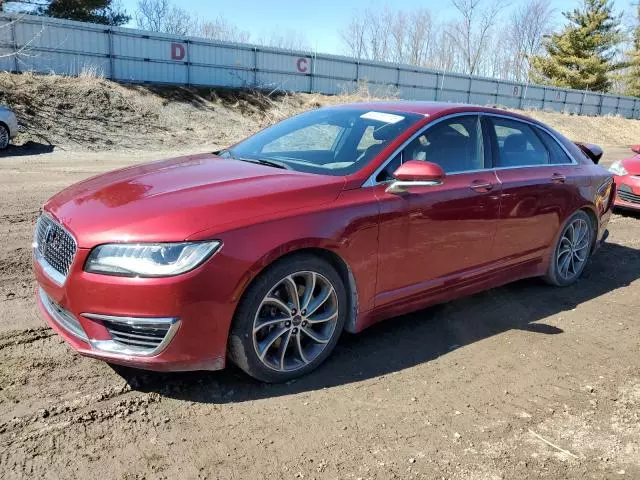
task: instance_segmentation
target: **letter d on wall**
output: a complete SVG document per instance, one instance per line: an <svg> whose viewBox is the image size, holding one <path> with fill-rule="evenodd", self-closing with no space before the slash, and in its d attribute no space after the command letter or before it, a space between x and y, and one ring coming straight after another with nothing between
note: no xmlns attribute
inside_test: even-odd
<svg viewBox="0 0 640 480"><path fill-rule="evenodd" d="M183 60L186 54L185 50L184 45L176 43L172 43L171 46L171 59L174 60Z"/></svg>

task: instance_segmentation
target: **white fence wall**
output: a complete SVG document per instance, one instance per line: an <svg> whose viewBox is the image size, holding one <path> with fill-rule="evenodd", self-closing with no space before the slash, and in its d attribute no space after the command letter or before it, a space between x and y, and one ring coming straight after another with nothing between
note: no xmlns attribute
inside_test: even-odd
<svg viewBox="0 0 640 480"><path fill-rule="evenodd" d="M640 103L635 98L532 85L380 62L360 61L345 57L289 51L259 46L209 41L199 38L174 36L137 30L32 16L0 15L0 71L52 73L78 76L83 70L94 70L108 78L122 82L179 84L201 86L252 87L333 94L354 91L358 81L366 80L373 92L389 92L389 86L396 88L403 99L432 100L523 108L547 109L589 115L617 114L629 118L640 118Z"/></svg>

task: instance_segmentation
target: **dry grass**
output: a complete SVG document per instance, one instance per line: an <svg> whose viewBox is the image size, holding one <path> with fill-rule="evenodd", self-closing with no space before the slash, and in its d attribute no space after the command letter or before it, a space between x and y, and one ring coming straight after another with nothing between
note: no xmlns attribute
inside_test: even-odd
<svg viewBox="0 0 640 480"><path fill-rule="evenodd" d="M640 143L640 120L627 119L619 116L610 115L600 116L582 116L557 112L542 111L541 110L520 112L549 125L571 139L585 141L603 146L620 146Z"/></svg>
<svg viewBox="0 0 640 480"><path fill-rule="evenodd" d="M160 86L126 85L105 80L98 71L88 69L78 78L50 75L41 75L0 73L0 103L7 104L16 111L23 130L16 140L17 145L32 142L43 143L74 150L137 149L167 150L187 147L231 144L265 126L304 111L328 105L376 100L398 99L399 94L395 87L373 86L363 82L334 96L315 94L290 94L277 91L269 92L250 90L172 87ZM605 146L637 144L640 139L640 122L616 117L591 117L570 115L552 112L531 111L525 113L551 125L571 138L589 141Z"/></svg>

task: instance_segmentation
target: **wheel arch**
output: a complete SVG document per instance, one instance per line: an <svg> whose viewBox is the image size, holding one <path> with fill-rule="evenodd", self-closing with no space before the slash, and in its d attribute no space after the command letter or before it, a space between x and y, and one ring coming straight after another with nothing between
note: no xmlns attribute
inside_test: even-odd
<svg viewBox="0 0 640 480"><path fill-rule="evenodd" d="M576 211L581 211L585 212L590 219L592 223L593 231L593 237L591 243L592 243L591 247L591 251L593 251L597 243L597 240L599 228L599 221L598 216L596 213L595 207L591 205L586 205Z"/></svg>
<svg viewBox="0 0 640 480"><path fill-rule="evenodd" d="M353 271L346 260L340 255L332 249L322 246L306 246L283 252L281 248L269 254L259 262L257 267L251 270L251 274L248 277L242 284L242 288L237 293L238 301L235 310L236 312L239 307L243 297L251 285L258 280L264 271L276 263L285 261L290 258L296 256L307 255L322 259L332 266L337 272L341 278L347 291L348 305L348 315L344 326L345 330L352 333L356 333L356 325L358 314L358 290Z"/></svg>

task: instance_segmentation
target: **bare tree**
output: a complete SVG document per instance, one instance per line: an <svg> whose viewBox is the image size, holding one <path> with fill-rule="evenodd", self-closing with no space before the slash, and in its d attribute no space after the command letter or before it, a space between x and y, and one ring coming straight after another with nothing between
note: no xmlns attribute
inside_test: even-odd
<svg viewBox="0 0 640 480"><path fill-rule="evenodd" d="M380 61L391 61L399 63L410 63L416 65L423 65L426 61L427 52L433 42L434 30L430 10L420 9L409 11L395 11L387 6L378 10L369 8L361 11L354 11L348 24L339 31L346 53L352 57Z"/></svg>
<svg viewBox="0 0 640 480"><path fill-rule="evenodd" d="M513 79L517 81L528 81L530 68L529 59L533 56L540 53L544 35L551 31L553 11L550 2L543 0L530 0L525 4L520 6L514 10L509 20L508 32L509 44L513 46L515 50L513 56L512 69Z"/></svg>
<svg viewBox="0 0 640 480"><path fill-rule="evenodd" d="M257 40L258 44L271 47L290 50L303 50L310 51L311 47L305 34L295 30L286 30L282 31L276 28L270 32L270 34L262 37Z"/></svg>
<svg viewBox="0 0 640 480"><path fill-rule="evenodd" d="M377 61L388 61L391 56L391 31L394 15L388 4L384 9L379 11L368 9L365 12L367 48L370 59Z"/></svg>
<svg viewBox="0 0 640 480"><path fill-rule="evenodd" d="M235 25L231 23L223 17L219 17L212 21L205 21L199 24L195 35L208 39L233 42L238 43L245 43L249 41L250 37L250 33L240 29Z"/></svg>
<svg viewBox="0 0 640 480"><path fill-rule="evenodd" d="M185 10L175 6L168 0L139 0L135 14L135 20L138 27L142 29L157 32L179 35L190 35L196 32L197 26L197 21Z"/></svg>
<svg viewBox="0 0 640 480"><path fill-rule="evenodd" d="M437 32L433 46L429 51L428 59L425 66L444 71L462 71L464 63L459 50L454 42L450 41L450 32L453 26L449 23L441 26L441 30Z"/></svg>
<svg viewBox="0 0 640 480"><path fill-rule="evenodd" d="M357 59L363 59L367 57L367 53L365 40L367 31L366 24L366 20L365 16L362 12L354 11L349 22L344 28L339 31L340 36L345 47L345 53L348 55Z"/></svg>
<svg viewBox="0 0 640 480"><path fill-rule="evenodd" d="M465 73L472 74L476 73L479 61L486 46L490 30L496 21L498 13L504 7L500 0L495 1L486 8L482 5L484 0L450 0L452 4L462 17L459 21L451 25L449 32L449 38L458 48L461 52L464 59L465 67Z"/></svg>
<svg viewBox="0 0 640 480"><path fill-rule="evenodd" d="M397 63L406 63L408 55L407 51L409 41L407 37L410 20L405 12L401 11L395 13L394 17L391 24L390 33L390 60L391 60Z"/></svg>
<svg viewBox="0 0 640 480"><path fill-rule="evenodd" d="M426 9L419 9L409 13L406 17L408 18L406 29L407 36L406 45L406 54L405 61L410 64L419 66L423 66L427 63L430 50L434 42L434 27L430 11Z"/></svg>

